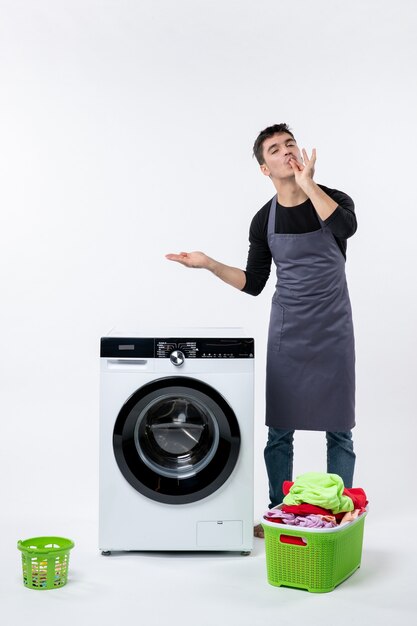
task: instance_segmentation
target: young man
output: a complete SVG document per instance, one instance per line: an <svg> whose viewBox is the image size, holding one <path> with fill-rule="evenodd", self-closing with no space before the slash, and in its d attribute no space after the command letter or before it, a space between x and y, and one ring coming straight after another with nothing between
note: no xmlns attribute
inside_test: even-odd
<svg viewBox="0 0 417 626"><path fill-rule="evenodd" d="M317 152L314 148L310 159L304 149L301 154L293 134L286 124L277 124L262 131L255 141L253 150L263 174L271 179L277 193L253 218L250 229L250 245L246 271L225 265L200 252L168 254L167 258L193 268L205 268L227 283L251 295L258 295L265 286L273 259L277 269L277 285L272 301L268 340L266 384L266 424L269 428L267 445L264 453L269 482L270 507L279 504L283 499L282 487L283 481L292 479L294 429L326 431L327 447L327 471L341 476L346 487L352 487L355 460L351 429L355 424L355 352L351 309L345 274L346 240L355 233L357 227L353 201L345 193L316 184L313 178ZM263 536L262 526L256 526L254 535Z"/></svg>

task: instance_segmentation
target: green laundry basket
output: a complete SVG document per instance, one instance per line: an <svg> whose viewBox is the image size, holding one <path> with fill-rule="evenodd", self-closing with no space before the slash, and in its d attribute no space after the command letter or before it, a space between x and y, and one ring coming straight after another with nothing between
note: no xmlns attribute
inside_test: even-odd
<svg viewBox="0 0 417 626"><path fill-rule="evenodd" d="M69 539L53 536L47 536L45 537L37 537L18 541L17 546L22 554L23 582L26 587L39 590L60 588L65 585L67 581L69 561L69 552L74 546L74 542Z"/></svg>
<svg viewBox="0 0 417 626"><path fill-rule="evenodd" d="M302 528L263 520L262 525L264 529L267 572L268 582L275 586L288 586L307 590L311 592L329 592L346 579L360 566L361 561L364 526L367 511L353 521L338 527L327 529ZM287 542L288 538L298 541L298 546Z"/></svg>

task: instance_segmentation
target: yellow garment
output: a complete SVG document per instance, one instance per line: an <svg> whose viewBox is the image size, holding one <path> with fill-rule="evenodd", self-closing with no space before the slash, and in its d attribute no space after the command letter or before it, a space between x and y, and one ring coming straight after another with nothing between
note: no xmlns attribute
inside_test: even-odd
<svg viewBox="0 0 417 626"><path fill-rule="evenodd" d="M335 514L341 512L353 511L354 507L352 499L343 494L344 488L343 480L337 474L333 474L316 472L308 472L297 477L289 492L283 499L283 503L289 505L298 505L303 503L307 503L329 509Z"/></svg>

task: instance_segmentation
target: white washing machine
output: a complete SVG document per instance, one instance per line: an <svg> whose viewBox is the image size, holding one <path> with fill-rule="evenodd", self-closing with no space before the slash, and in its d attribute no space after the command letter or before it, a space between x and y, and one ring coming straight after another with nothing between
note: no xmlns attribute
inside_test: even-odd
<svg viewBox="0 0 417 626"><path fill-rule="evenodd" d="M114 551L239 551L248 554L253 548L253 433L254 393L254 340L223 329L213 329L203 333L196 330L163 336L108 336L101 339L100 452L100 484L99 547L104 555Z"/></svg>

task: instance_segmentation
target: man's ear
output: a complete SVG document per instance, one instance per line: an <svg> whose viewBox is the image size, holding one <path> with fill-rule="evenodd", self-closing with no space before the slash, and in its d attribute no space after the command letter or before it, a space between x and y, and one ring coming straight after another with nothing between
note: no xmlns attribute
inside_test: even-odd
<svg viewBox="0 0 417 626"><path fill-rule="evenodd" d="M264 175L269 177L270 175L270 171L266 164L265 163L259 166L261 171Z"/></svg>

